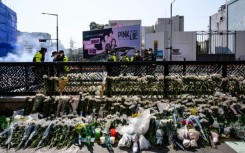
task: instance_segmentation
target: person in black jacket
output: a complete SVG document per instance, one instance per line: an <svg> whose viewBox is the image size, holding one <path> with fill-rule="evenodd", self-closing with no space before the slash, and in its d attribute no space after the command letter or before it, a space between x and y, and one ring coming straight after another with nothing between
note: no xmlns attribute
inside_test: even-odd
<svg viewBox="0 0 245 153"><path fill-rule="evenodd" d="M58 56L58 52L57 51L53 51L55 52L52 52L52 56L50 57L53 57L53 62L57 61Z"/></svg>
<svg viewBox="0 0 245 153"><path fill-rule="evenodd" d="M155 55L151 52L153 51L152 48L149 48L148 52L148 56L147 61L156 61Z"/></svg>
<svg viewBox="0 0 245 153"><path fill-rule="evenodd" d="M137 50L135 53L135 55L131 57L131 61L130 59L131 62L136 61L143 61L143 59L140 55L140 52Z"/></svg>

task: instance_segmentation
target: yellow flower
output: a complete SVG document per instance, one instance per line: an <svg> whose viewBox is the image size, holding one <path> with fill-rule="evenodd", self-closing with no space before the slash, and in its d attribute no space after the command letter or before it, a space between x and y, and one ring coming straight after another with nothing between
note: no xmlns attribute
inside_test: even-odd
<svg viewBox="0 0 245 153"><path fill-rule="evenodd" d="M191 115L196 115L197 113L197 109L195 108L190 108Z"/></svg>
<svg viewBox="0 0 245 153"><path fill-rule="evenodd" d="M75 129L77 133L81 135L86 133L86 125L83 123L81 124L76 125Z"/></svg>
<svg viewBox="0 0 245 153"><path fill-rule="evenodd" d="M136 114L132 114L131 117L133 118L139 116L139 113L134 113Z"/></svg>

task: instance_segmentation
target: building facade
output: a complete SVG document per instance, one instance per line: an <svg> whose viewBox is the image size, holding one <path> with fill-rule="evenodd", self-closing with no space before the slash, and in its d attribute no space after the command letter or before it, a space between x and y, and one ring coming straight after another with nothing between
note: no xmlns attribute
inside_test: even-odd
<svg viewBox="0 0 245 153"><path fill-rule="evenodd" d="M125 26L140 25L142 24L142 21L140 20L110 20L109 23L109 28L114 28L118 26L121 27Z"/></svg>
<svg viewBox="0 0 245 153"><path fill-rule="evenodd" d="M0 57L6 56L8 52L14 52L16 48L17 34L17 16L15 12L11 9L5 5L0 1Z"/></svg>
<svg viewBox="0 0 245 153"><path fill-rule="evenodd" d="M170 32L171 30L171 21L170 23L171 19L169 18L158 18L158 19L155 25L155 31L156 33L161 32ZM173 32L180 31L178 32L184 31L184 16L182 16L176 15L178 16L173 16L172 19L172 30Z"/></svg>
<svg viewBox="0 0 245 153"><path fill-rule="evenodd" d="M227 4L227 9L228 13L227 11L228 19L228 30L243 31L245 31L245 8L244 10L245 5L245 1L243 0L230 0Z"/></svg>
<svg viewBox="0 0 245 153"><path fill-rule="evenodd" d="M227 29L227 12L226 5L227 4L223 5L219 8L218 12L211 16L210 17L210 22L209 20L210 24L209 27L210 29L208 30L213 31L226 31Z"/></svg>

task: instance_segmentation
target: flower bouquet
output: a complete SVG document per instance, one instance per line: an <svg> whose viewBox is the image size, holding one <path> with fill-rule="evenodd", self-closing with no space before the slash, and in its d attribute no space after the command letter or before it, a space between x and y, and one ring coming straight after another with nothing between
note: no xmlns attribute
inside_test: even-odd
<svg viewBox="0 0 245 153"><path fill-rule="evenodd" d="M131 145L131 140L133 143L133 152L137 152L140 150L147 149L150 147L150 143L149 142L144 136L144 134L148 131L150 122L150 111L151 110L147 109L138 116L134 118L129 118L129 125L127 126L120 127L116 130L123 136L120 140L118 145L119 147L123 147L125 146L130 147Z"/></svg>

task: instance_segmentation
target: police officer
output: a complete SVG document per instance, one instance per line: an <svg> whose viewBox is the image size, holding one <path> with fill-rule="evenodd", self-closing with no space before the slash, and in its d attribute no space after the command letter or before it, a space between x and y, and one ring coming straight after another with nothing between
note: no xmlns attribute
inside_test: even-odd
<svg viewBox="0 0 245 153"><path fill-rule="evenodd" d="M129 59L126 52L122 54L120 58L120 61L123 62L128 62L129 60Z"/></svg>
<svg viewBox="0 0 245 153"><path fill-rule="evenodd" d="M42 47L41 50L36 53L33 58L33 62L44 62L45 58L45 55L47 51L47 48Z"/></svg>
<svg viewBox="0 0 245 153"><path fill-rule="evenodd" d="M45 73L45 68L40 65L36 66L33 66L32 69L35 79L34 82L35 85L39 85L42 82L43 76ZM36 53L33 58L33 62L44 62L45 58L45 55L47 51L47 48L42 47L41 50Z"/></svg>
<svg viewBox="0 0 245 153"><path fill-rule="evenodd" d="M58 56L58 52L57 51L53 51L55 52L52 52L52 56L50 56L54 58L53 59L54 62L57 61Z"/></svg>
<svg viewBox="0 0 245 153"><path fill-rule="evenodd" d="M114 52L112 52L111 59L108 60L115 62L117 61L116 53Z"/></svg>
<svg viewBox="0 0 245 153"><path fill-rule="evenodd" d="M148 57L147 61L156 61L156 59L153 53L151 52L153 51L152 48L149 48L148 53Z"/></svg>
<svg viewBox="0 0 245 153"><path fill-rule="evenodd" d="M57 61L64 62L68 62L68 57L65 55L63 50L61 50L58 52Z"/></svg>
<svg viewBox="0 0 245 153"><path fill-rule="evenodd" d="M143 61L148 61L148 50L146 48L144 51Z"/></svg>
<svg viewBox="0 0 245 153"><path fill-rule="evenodd" d="M63 50L60 50L58 54L59 54L57 57L57 61L60 62L68 62L69 61L67 56L65 55ZM63 66L65 67L60 67L58 70L57 75L60 76L60 73L64 75L66 75L66 73L70 71L70 70L69 66Z"/></svg>
<svg viewBox="0 0 245 153"><path fill-rule="evenodd" d="M117 60L116 55L114 51L113 51L108 55L107 59L108 58L107 60L112 62L116 62Z"/></svg>
<svg viewBox="0 0 245 153"><path fill-rule="evenodd" d="M131 57L131 62L136 61L143 61L143 59L140 55L140 52L137 50L135 53L135 55Z"/></svg>

